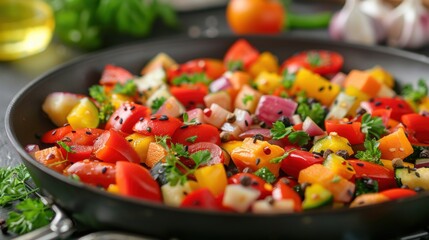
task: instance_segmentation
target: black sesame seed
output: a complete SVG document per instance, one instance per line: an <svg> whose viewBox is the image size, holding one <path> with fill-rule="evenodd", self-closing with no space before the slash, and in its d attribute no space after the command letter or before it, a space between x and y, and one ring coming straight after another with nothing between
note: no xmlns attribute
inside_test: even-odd
<svg viewBox="0 0 429 240"><path fill-rule="evenodd" d="M123 110L126 111L129 109L126 107L124 107Z"/></svg>
<svg viewBox="0 0 429 240"><path fill-rule="evenodd" d="M147 127L146 130L146 131L150 133L151 131L151 127Z"/></svg>
<svg viewBox="0 0 429 240"><path fill-rule="evenodd" d="M158 119L161 121L165 121L169 120L168 116L166 115L160 115L162 116Z"/></svg>
<svg viewBox="0 0 429 240"><path fill-rule="evenodd" d="M119 120L119 124L123 124L123 119L121 117Z"/></svg>
<svg viewBox="0 0 429 240"><path fill-rule="evenodd" d="M144 119L144 117L140 117L139 120L141 123Z"/></svg>
<svg viewBox="0 0 429 240"><path fill-rule="evenodd" d="M149 119L152 120L156 120L158 118L154 116L153 116Z"/></svg>
<svg viewBox="0 0 429 240"><path fill-rule="evenodd" d="M104 174L107 172L107 167L103 167L101 171L103 175Z"/></svg>
<svg viewBox="0 0 429 240"><path fill-rule="evenodd" d="M129 139L126 141L131 142L133 141L133 139Z"/></svg>
<svg viewBox="0 0 429 240"><path fill-rule="evenodd" d="M76 133L76 131L74 130L70 131L73 133Z"/></svg>
<svg viewBox="0 0 429 240"><path fill-rule="evenodd" d="M328 88L330 90L332 90L332 85L329 85Z"/></svg>
<svg viewBox="0 0 429 240"><path fill-rule="evenodd" d="M381 103L383 102L377 101L373 104L376 106L379 106L383 104Z"/></svg>
<svg viewBox="0 0 429 240"><path fill-rule="evenodd" d="M318 91L321 92L326 88L323 86L319 88Z"/></svg>
<svg viewBox="0 0 429 240"><path fill-rule="evenodd" d="M419 179L420 177L420 176L419 172L416 171L415 174Z"/></svg>
<svg viewBox="0 0 429 240"><path fill-rule="evenodd" d="M114 119L115 121L119 119L119 116L116 116Z"/></svg>
<svg viewBox="0 0 429 240"><path fill-rule="evenodd" d="M404 108L404 107L400 102L398 105L399 108Z"/></svg>
<svg viewBox="0 0 429 240"><path fill-rule="evenodd" d="M355 164L360 167L364 167L365 164L363 163L359 162Z"/></svg>
<svg viewBox="0 0 429 240"><path fill-rule="evenodd" d="M244 122L246 127L249 126L248 121L246 119Z"/></svg>
<svg viewBox="0 0 429 240"><path fill-rule="evenodd" d="M86 131L85 134L90 135L92 135L92 132L88 131Z"/></svg>
<svg viewBox="0 0 429 240"><path fill-rule="evenodd" d="M189 127L189 125L184 125L180 126L180 129L185 129Z"/></svg>
<svg viewBox="0 0 429 240"><path fill-rule="evenodd" d="M252 180L251 178L247 176L243 176L240 180L240 184L244 186L250 186L252 184Z"/></svg>
<svg viewBox="0 0 429 240"><path fill-rule="evenodd" d="M131 106L130 109L130 111L133 111L136 107L135 106Z"/></svg>
<svg viewBox="0 0 429 240"><path fill-rule="evenodd" d="M260 158L257 158L256 161L256 165L259 165L260 161L261 161Z"/></svg>
<svg viewBox="0 0 429 240"><path fill-rule="evenodd" d="M281 110L276 113L279 115L283 114L283 111Z"/></svg>
<svg viewBox="0 0 429 240"><path fill-rule="evenodd" d="M51 135L55 135L57 131L56 129L53 131L52 131Z"/></svg>

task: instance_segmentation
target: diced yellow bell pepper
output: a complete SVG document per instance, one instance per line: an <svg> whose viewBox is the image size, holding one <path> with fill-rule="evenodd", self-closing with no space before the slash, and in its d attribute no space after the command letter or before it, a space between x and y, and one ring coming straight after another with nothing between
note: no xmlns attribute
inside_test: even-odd
<svg viewBox="0 0 429 240"><path fill-rule="evenodd" d="M179 207L186 195L199 188L197 181L189 180L182 185L180 183L173 186L168 183L162 186L161 185L161 190L163 198L165 204L169 206L172 206Z"/></svg>
<svg viewBox="0 0 429 240"><path fill-rule="evenodd" d="M231 157L233 161L237 167L240 171L247 167L248 167L254 171L264 167L268 168L275 176L279 176L280 163L271 163L270 160L277 157L281 156L285 153L284 149L276 145L272 145L266 141L255 140L252 138L246 138L243 142L242 146L234 148L231 153Z"/></svg>
<svg viewBox="0 0 429 240"><path fill-rule="evenodd" d="M264 94L270 94L274 92L277 88L281 86L282 82L282 77L276 73L262 72L261 72L256 78L254 82L256 85L258 90Z"/></svg>
<svg viewBox="0 0 429 240"><path fill-rule="evenodd" d="M380 66L376 66L373 68L366 71L373 77L373 78L382 83L383 83L390 88L393 88L395 83L394 80L393 76L387 71L381 67Z"/></svg>
<svg viewBox="0 0 429 240"><path fill-rule="evenodd" d="M271 73L278 72L278 70L279 66L277 57L272 54L273 53L267 52L263 52L258 58L251 66L249 70L252 76L257 76L262 72L273 72Z"/></svg>
<svg viewBox="0 0 429 240"><path fill-rule="evenodd" d="M132 101L132 98L128 96L122 94L112 93L110 97L111 101L112 104L115 109L119 108L122 104L128 101Z"/></svg>
<svg viewBox="0 0 429 240"><path fill-rule="evenodd" d="M328 168L336 174L348 180L352 178L356 173L352 165L348 162L342 157L338 155L333 153L328 156L323 163L324 166Z"/></svg>
<svg viewBox="0 0 429 240"><path fill-rule="evenodd" d="M349 115L354 116L356 115L356 112L359 107L361 102L369 100L370 98L369 96L358 89L352 86L348 86L350 87L345 88L345 92L347 95L355 97L356 99L354 103L350 109L348 113Z"/></svg>
<svg viewBox="0 0 429 240"><path fill-rule="evenodd" d="M317 141L310 150L310 152L317 152L321 153L324 152L329 149L335 153L341 150L343 150L347 151L349 155L352 155L354 152L349 142L346 138L340 136L335 132L331 132L329 135Z"/></svg>
<svg viewBox="0 0 429 240"><path fill-rule="evenodd" d="M149 145L150 143L155 141L154 137L152 136L146 136L138 133L134 133L132 134L127 136L126 139L131 145L139 156L140 158L140 162L145 162L147 156Z"/></svg>
<svg viewBox="0 0 429 240"><path fill-rule="evenodd" d="M119 189L117 185L115 184L110 184L107 189L107 193L108 192L116 194L119 194Z"/></svg>
<svg viewBox="0 0 429 240"><path fill-rule="evenodd" d="M429 97L426 97L422 99L420 105L419 103L418 109L420 112L424 111L429 112Z"/></svg>
<svg viewBox="0 0 429 240"><path fill-rule="evenodd" d="M341 89L339 85L332 83L326 79L321 76L310 71L302 67L298 72L295 80L291 90L292 95L296 94L301 91L305 91L308 97L314 98L322 103L323 105L330 106L340 92Z"/></svg>
<svg viewBox="0 0 429 240"><path fill-rule="evenodd" d="M95 128L98 126L99 122L99 113L98 109L95 105L90 99L86 97L81 99L77 105L73 107L73 108L67 116L67 120L70 125L71 125L73 129L88 128Z"/></svg>
<svg viewBox="0 0 429 240"><path fill-rule="evenodd" d="M392 164L392 160L385 159L381 159L382 164L383 162L384 167L385 167L391 170L394 170L394 168ZM405 167L414 168L414 164L407 162L403 162L403 166Z"/></svg>
<svg viewBox="0 0 429 240"><path fill-rule="evenodd" d="M221 163L202 167L196 170L194 174L196 179L198 183L198 186L202 188L208 188L213 194L213 195L217 196L224 192L228 182L226 173L224 165Z"/></svg>

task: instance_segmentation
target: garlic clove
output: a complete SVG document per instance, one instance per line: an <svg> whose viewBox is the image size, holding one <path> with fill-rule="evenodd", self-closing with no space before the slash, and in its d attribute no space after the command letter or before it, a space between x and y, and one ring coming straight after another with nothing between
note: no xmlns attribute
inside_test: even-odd
<svg viewBox="0 0 429 240"><path fill-rule="evenodd" d="M364 44L369 45L373 45L377 43L377 37L373 21L370 17L364 14L360 9L358 4L358 0L347 0L343 8L333 16L329 29L330 34L333 39L338 40L354 43Z"/></svg>
<svg viewBox="0 0 429 240"><path fill-rule="evenodd" d="M423 46L428 43L429 37L429 13L422 4L421 0L404 0L400 5L393 10L386 20L387 28L388 45L395 47L406 48L418 48Z"/></svg>
<svg viewBox="0 0 429 240"><path fill-rule="evenodd" d="M387 34L386 27L386 19L389 14L393 9L390 5L381 0L365 0L360 3L360 7L361 11L371 18L373 21L377 38L377 42L381 42L386 39Z"/></svg>

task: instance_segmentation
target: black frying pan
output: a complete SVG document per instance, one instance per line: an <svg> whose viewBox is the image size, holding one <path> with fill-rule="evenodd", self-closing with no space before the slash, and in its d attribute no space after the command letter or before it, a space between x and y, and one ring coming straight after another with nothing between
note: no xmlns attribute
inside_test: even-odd
<svg viewBox="0 0 429 240"><path fill-rule="evenodd" d="M42 76L23 89L10 104L6 116L6 128L8 136L22 158L36 184L40 187L61 207L80 223L98 230L117 229L165 238L222 239L228 238L283 239L289 238L298 239L365 239L370 238L377 239L398 236L429 224L429 191L414 197L372 206L352 209L325 210L292 214L264 215L205 212L169 207L139 200L128 199L110 194L78 182L73 181L43 166L31 158L23 148L26 144L39 143L34 136L54 127L42 113L41 106L44 99L50 92L59 91L86 93L88 87L96 83L105 64L110 63L125 67L136 74L147 61L161 51L167 53L180 62L200 57L209 57L222 58L223 54L236 39L233 36L213 39L187 39L134 44L96 53L80 58ZM248 37L249 41L260 50L273 52L282 60L298 51L312 49L326 49L340 52L345 58L344 72L353 69L367 69L379 64L394 74L401 83L414 81L422 77L429 78L429 61L426 57L389 48L373 48L319 40L282 37Z"/></svg>

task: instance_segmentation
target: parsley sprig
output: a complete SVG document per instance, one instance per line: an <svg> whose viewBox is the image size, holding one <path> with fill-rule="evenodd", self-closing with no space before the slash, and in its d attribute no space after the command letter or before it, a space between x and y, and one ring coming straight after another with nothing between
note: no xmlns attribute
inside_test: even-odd
<svg viewBox="0 0 429 240"><path fill-rule="evenodd" d="M282 84L286 89L290 89L293 85L294 82L296 78L296 74L294 73L289 72L287 69L285 69L282 74Z"/></svg>
<svg viewBox="0 0 429 240"><path fill-rule="evenodd" d="M418 88L414 89L412 84L406 84L402 89L402 94L401 94L404 98L409 99L414 102L417 103L418 103L424 98L428 95L429 89L428 91L428 86L425 80L424 79L420 79L418 82L417 87Z"/></svg>
<svg viewBox="0 0 429 240"><path fill-rule="evenodd" d="M203 84L207 85L211 82L210 81L205 73L196 73L194 74L184 74L177 77L172 80L172 84L174 85L189 84L203 83Z"/></svg>
<svg viewBox="0 0 429 240"><path fill-rule="evenodd" d="M254 176L255 175L261 178L267 182L268 183L272 183L276 181L276 177L267 167L263 167L254 172Z"/></svg>
<svg viewBox="0 0 429 240"><path fill-rule="evenodd" d="M194 119L189 120L189 115L185 112L182 116L183 121L184 125L190 126L193 125L197 125L200 123L196 120L198 119L192 118Z"/></svg>
<svg viewBox="0 0 429 240"><path fill-rule="evenodd" d="M306 132L302 131L298 131L294 130L292 126L288 127L286 127L284 123L281 121L276 121L270 130L271 135L275 140L281 139L287 136L289 141L294 144L297 144L301 146L307 145L310 139L310 137Z"/></svg>
<svg viewBox="0 0 429 240"><path fill-rule="evenodd" d="M320 103L312 103L310 104L306 102L301 102L303 103L300 103L297 109L297 112L303 120L307 117L309 117L319 126L323 124L326 116L326 113L324 109Z"/></svg>
<svg viewBox="0 0 429 240"><path fill-rule="evenodd" d="M183 185L187 180L190 175L194 174L197 169L202 165L206 164L210 161L211 157L211 153L207 150L203 150L190 154L189 153L184 145L171 143L170 147L167 143L169 136L156 136L156 142L165 148L168 154L165 157L165 171L168 182L173 186L179 184ZM191 159L195 164L192 168L184 164L179 158L183 157Z"/></svg>
<svg viewBox="0 0 429 240"><path fill-rule="evenodd" d="M8 213L8 217L6 221L7 226L9 231L13 232L17 234L24 234L49 224L54 215L53 211L48 206L44 205L40 199L27 198L15 206L16 211L12 211Z"/></svg>
<svg viewBox="0 0 429 240"><path fill-rule="evenodd" d="M0 168L0 206L4 206L10 204L14 201L24 199L37 190L30 190L25 186L25 182L31 177L23 164L14 167Z"/></svg>
<svg viewBox="0 0 429 240"><path fill-rule="evenodd" d="M115 93L124 95L129 96L131 97L136 95L137 91L137 86L133 80L128 80L130 81L126 81L124 84L116 83L114 87L112 92Z"/></svg>
<svg viewBox="0 0 429 240"><path fill-rule="evenodd" d="M152 113L156 113L159 109L164 103L167 99L163 96L162 96L158 98L155 98L153 102L152 103L151 107Z"/></svg>
<svg viewBox="0 0 429 240"><path fill-rule="evenodd" d="M381 136L387 132L382 120L380 117L373 117L369 114L367 113L362 116L362 120L361 131L366 134L366 138L371 138L380 139Z"/></svg>
<svg viewBox="0 0 429 240"><path fill-rule="evenodd" d="M99 85L94 85L89 88L89 95L99 103L99 119L101 123L106 123L114 111L114 108L107 95L105 90L103 86Z"/></svg>
<svg viewBox="0 0 429 240"><path fill-rule="evenodd" d="M366 139L364 143L365 151L358 151L355 157L361 160L362 160L374 163L381 165L383 165L383 164L380 159L381 157L381 152L378 147L379 146L379 142L375 139Z"/></svg>

